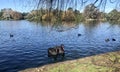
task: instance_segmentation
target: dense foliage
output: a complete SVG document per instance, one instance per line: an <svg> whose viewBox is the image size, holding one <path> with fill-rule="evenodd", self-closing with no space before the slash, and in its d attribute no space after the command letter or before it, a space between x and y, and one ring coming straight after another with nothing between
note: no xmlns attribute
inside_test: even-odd
<svg viewBox="0 0 120 72"><path fill-rule="evenodd" d="M95 6L93 5L95 4L89 4L91 5L87 5L85 8L83 13L80 13L80 11L76 9L74 11L74 9L70 7L66 10L62 10L58 11L58 9L52 9L51 11L47 9L43 9L31 11L28 15L29 16L27 16L29 20L35 20L39 18L39 20L50 21L82 21L90 19L97 20L104 19L104 13L99 11L99 9Z"/></svg>
<svg viewBox="0 0 120 72"><path fill-rule="evenodd" d="M24 13L23 14L19 12L15 11L11 10L13 9L7 8L5 8L1 10L0 15L0 19L3 20L20 20L25 18L23 17L27 15Z"/></svg>
<svg viewBox="0 0 120 72"><path fill-rule="evenodd" d="M107 19L109 21L113 21L120 22L120 12L115 9L113 10L109 13L108 12Z"/></svg>
<svg viewBox="0 0 120 72"><path fill-rule="evenodd" d="M93 5L95 4L89 4L91 5L87 5L84 10L83 14L86 19L98 19L100 15L100 13L99 9L95 6Z"/></svg>
<svg viewBox="0 0 120 72"><path fill-rule="evenodd" d="M53 22L60 21L74 21L78 22L91 20L99 20L99 21L103 20L106 21L104 20L111 21L120 22L120 13L119 11L115 9L108 13L101 12L98 7L97 8L94 4L90 4L86 6L82 13L78 10L76 9L72 9L74 8L70 7L66 10L60 10L56 8L57 9L43 9L43 8L36 10L32 10L31 12L27 13L22 13L15 11L14 11L11 9L2 9L0 13L0 19L12 19L14 20L27 19L31 21L49 21Z"/></svg>

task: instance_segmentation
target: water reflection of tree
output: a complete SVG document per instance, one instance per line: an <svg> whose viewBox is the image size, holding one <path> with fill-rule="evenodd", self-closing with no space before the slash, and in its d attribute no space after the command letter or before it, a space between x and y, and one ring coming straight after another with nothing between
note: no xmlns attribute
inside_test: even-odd
<svg viewBox="0 0 120 72"><path fill-rule="evenodd" d="M61 32L69 30L73 28L76 28L74 29L78 28L78 23L71 21L73 22L68 22L64 21L60 22L47 22L45 21L40 23L42 24L40 25L44 26L48 26L52 29L50 30L55 30Z"/></svg>
<svg viewBox="0 0 120 72"><path fill-rule="evenodd" d="M114 21L108 21L110 25L111 26L108 28L114 27L112 26L116 25L120 27L120 22Z"/></svg>
<svg viewBox="0 0 120 72"><path fill-rule="evenodd" d="M93 28L100 24L100 21L98 20L95 20L91 21L87 21L83 22L85 27Z"/></svg>
<svg viewBox="0 0 120 72"><path fill-rule="evenodd" d="M97 29L97 26L101 23L99 21L95 20L91 21L87 21L83 23L85 24L83 24L85 28L85 31L84 29L87 39L88 39L92 37L94 37L95 32L94 34L95 30L96 27Z"/></svg>
<svg viewBox="0 0 120 72"><path fill-rule="evenodd" d="M110 24L115 25L120 25L120 22L114 21L108 21Z"/></svg>

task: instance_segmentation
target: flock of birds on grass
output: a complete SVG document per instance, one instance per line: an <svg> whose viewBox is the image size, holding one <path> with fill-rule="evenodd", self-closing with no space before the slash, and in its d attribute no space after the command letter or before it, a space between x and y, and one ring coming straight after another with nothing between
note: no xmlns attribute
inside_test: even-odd
<svg viewBox="0 0 120 72"><path fill-rule="evenodd" d="M64 44L59 45L61 46L57 46L49 48L48 49L48 57L53 58L55 59L53 60L57 60L58 55L59 56L62 56L62 59L65 55ZM109 39L111 38L107 38L106 37L105 42L113 41L117 41L116 40L115 38ZM10 34L10 38L14 37L14 35L12 34ZM83 35L79 33L77 36L79 37Z"/></svg>

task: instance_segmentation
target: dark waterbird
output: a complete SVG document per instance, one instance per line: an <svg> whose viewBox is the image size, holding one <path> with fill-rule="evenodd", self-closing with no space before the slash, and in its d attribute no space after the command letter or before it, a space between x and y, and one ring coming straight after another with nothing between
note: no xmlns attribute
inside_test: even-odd
<svg viewBox="0 0 120 72"><path fill-rule="evenodd" d="M104 40L107 42L109 42L111 40L108 38Z"/></svg>
<svg viewBox="0 0 120 72"><path fill-rule="evenodd" d="M111 40L108 38L104 40L107 42ZM112 38L112 41L116 41L116 39L114 38Z"/></svg>
<svg viewBox="0 0 120 72"><path fill-rule="evenodd" d="M80 34L78 34L78 37L82 35Z"/></svg>
<svg viewBox="0 0 120 72"><path fill-rule="evenodd" d="M13 37L15 35L11 34L10 33L10 37Z"/></svg>
<svg viewBox="0 0 120 72"><path fill-rule="evenodd" d="M64 49L64 45L62 43L60 46L56 46L52 48L48 48L48 57L51 57L55 59L56 60L58 56L60 56L64 57L65 53Z"/></svg>
<svg viewBox="0 0 120 72"><path fill-rule="evenodd" d="M112 38L112 41L116 41L116 39Z"/></svg>

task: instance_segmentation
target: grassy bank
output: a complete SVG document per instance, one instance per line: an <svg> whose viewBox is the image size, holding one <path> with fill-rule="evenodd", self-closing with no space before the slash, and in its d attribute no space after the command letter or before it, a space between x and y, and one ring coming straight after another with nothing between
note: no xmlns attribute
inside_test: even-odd
<svg viewBox="0 0 120 72"><path fill-rule="evenodd" d="M42 66L43 67L32 68L21 71L19 72L120 72L120 51L116 52L113 52L99 55L88 57L80 59L68 61L58 63Z"/></svg>

